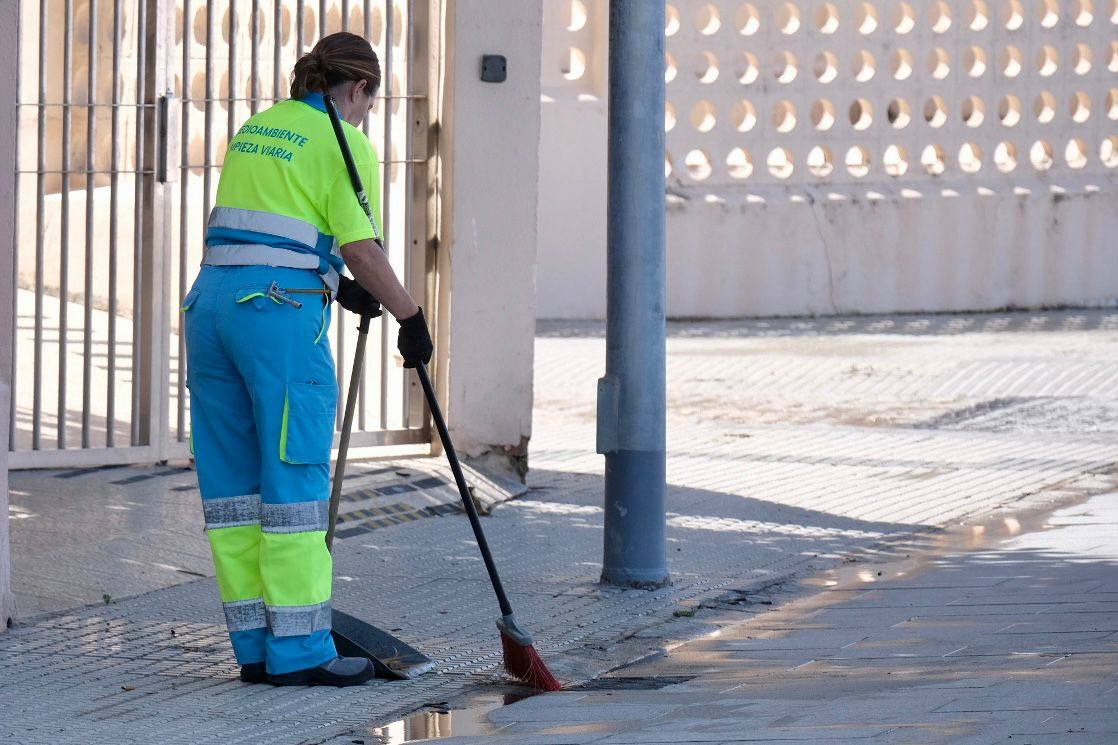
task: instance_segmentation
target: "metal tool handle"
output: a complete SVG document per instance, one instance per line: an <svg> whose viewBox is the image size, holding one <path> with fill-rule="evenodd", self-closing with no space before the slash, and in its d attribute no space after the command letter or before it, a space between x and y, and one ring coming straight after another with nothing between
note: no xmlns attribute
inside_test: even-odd
<svg viewBox="0 0 1118 745"><path fill-rule="evenodd" d="M339 443L339 451L336 463L329 505L329 521L326 539L327 549L332 549L351 435L354 412L356 408L371 317L363 314L360 322L357 342ZM373 227L375 236L379 237L380 232L375 220L348 143L335 102L331 95L324 95L324 104L340 149L355 195Z"/></svg>
<svg viewBox="0 0 1118 745"><path fill-rule="evenodd" d="M371 318L363 315L358 329L359 333L357 341L339 442L339 449L333 479L329 505L329 520L326 541L327 549L331 551L340 503L341 494L346 467L353 420L358 398L365 354L365 350Z"/></svg>
<svg viewBox="0 0 1118 745"><path fill-rule="evenodd" d="M434 422L449 462L467 514L497 598L503 616L509 616L513 612L499 576L463 473L425 365L421 361L415 368L423 389Z"/></svg>

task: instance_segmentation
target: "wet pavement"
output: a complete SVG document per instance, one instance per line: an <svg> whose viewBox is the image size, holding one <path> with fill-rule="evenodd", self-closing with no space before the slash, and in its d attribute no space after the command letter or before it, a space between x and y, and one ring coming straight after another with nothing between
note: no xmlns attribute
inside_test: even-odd
<svg viewBox="0 0 1118 745"><path fill-rule="evenodd" d="M544 327L536 346L536 397L527 494L495 506L484 523L515 608L554 672L574 686L657 686L681 695L698 679L660 659L634 682L607 684L609 671L755 617L805 592L797 581L902 544L910 551L940 547L940 530L992 514L1028 525L1027 514L1117 491L1118 435L1108 414L1118 401L1118 311L840 319L672 325L669 343L668 534L673 585L653 592L600 587L602 459L594 453L594 397L605 353L597 327ZM380 511L357 517L353 526L383 524L344 536L335 546L336 605L396 633L437 660L437 670L416 680L343 690L255 687L238 683L202 541L192 474L125 469L62 479L56 474L16 474L13 486L13 544L35 560L17 565L16 584L25 605L36 596L35 581L55 581L63 611L33 617L0 638L0 738L19 743L94 742L394 742L454 726L454 736L518 725L517 708L658 692L580 689L504 707L505 696L523 695L501 675L494 602L464 518L437 510L399 521ZM578 742L669 713L662 703L635 702L600 721L574 714L546 725L552 742ZM873 608L852 608L834 640L817 639L801 661L825 670L855 667L843 680L869 680L884 662L832 660ZM763 682L783 669L778 649L711 650L699 668L751 659ZM408 494L376 494L380 478L410 482L414 476L369 475L374 501L351 503L354 511L408 501ZM1073 561L1054 561L1050 575L1079 581L1061 570L1094 571L1101 560ZM501 712L454 713L461 699L480 695ZM727 731L700 731L695 741L727 742ZM832 682L811 693L821 700L843 689ZM730 715L711 703L708 717L715 723ZM851 727L848 734L879 734L882 730ZM671 742L687 741L680 731L668 730Z"/></svg>
<svg viewBox="0 0 1118 745"><path fill-rule="evenodd" d="M491 699L462 701L462 708L422 712L400 722L370 731L370 743L438 742L448 745L483 743L533 745L789 742L828 743L934 743L1030 745L1118 743L1118 492L1094 497L1048 515L992 516L937 536L933 543L917 548L903 544L785 588L784 595L800 595L779 608L612 672L580 690L533 697L507 705Z"/></svg>

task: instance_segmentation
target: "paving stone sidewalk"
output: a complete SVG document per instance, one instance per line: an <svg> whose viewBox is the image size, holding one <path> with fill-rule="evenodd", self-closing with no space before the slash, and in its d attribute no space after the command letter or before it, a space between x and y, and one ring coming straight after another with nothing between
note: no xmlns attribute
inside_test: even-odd
<svg viewBox="0 0 1118 745"><path fill-rule="evenodd" d="M111 602L214 575L210 549L202 528L197 477L192 465L185 462L158 466L121 466L86 469L50 469L16 472L11 475L12 558L17 620L33 620L40 615L95 603ZM449 469L443 461L429 458L350 463L339 507L338 539L364 536L397 524L459 512L460 498ZM523 493L525 487L506 477L495 476L467 467L467 477L477 502L485 507Z"/></svg>
<svg viewBox="0 0 1118 745"><path fill-rule="evenodd" d="M673 586L652 593L599 587L601 535L601 458L593 453L594 391L605 348L597 327L545 327L537 345L536 407L528 495L495 507L485 524L515 606L555 671L569 681L587 680L628 661L711 630L699 605L724 606L792 577L814 573L851 555L1003 507L1031 508L1092 490L1118 460L1118 433L1107 415L1118 403L1118 312L1077 313L673 325L669 348L669 535ZM506 691L493 619L498 614L464 519L447 513L345 538L336 547L336 605L391 630L428 652L440 663L436 672L415 681L371 685L360 689L278 689L237 683L212 580L201 579L112 603L39 619L0 638L0 736L19 743L96 742L324 742L392 720L431 702L447 702L470 691Z"/></svg>
<svg viewBox="0 0 1118 745"><path fill-rule="evenodd" d="M903 549L813 579L817 592L663 654L613 672L580 689L475 711L424 712L405 721L407 741L430 741L423 735L440 735L444 745L579 745L730 744L761 742L834 743L951 743L957 745L1110 745L1118 740L1118 493L1110 493L1058 511L1036 526L1006 515L975 522L919 550Z"/></svg>

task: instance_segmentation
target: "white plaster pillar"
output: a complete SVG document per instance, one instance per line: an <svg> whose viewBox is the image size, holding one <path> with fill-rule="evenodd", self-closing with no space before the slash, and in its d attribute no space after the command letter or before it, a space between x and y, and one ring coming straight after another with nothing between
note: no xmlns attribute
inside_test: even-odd
<svg viewBox="0 0 1118 745"><path fill-rule="evenodd" d="M456 447L469 457L502 456L495 459L522 470L531 424L540 133L540 73L542 0L448 0L445 7L443 77L439 124L440 180L442 199L440 220L439 277L440 326L436 347L439 357L440 385ZM508 78L503 83L487 83L479 79L483 54L503 54L508 59Z"/></svg>

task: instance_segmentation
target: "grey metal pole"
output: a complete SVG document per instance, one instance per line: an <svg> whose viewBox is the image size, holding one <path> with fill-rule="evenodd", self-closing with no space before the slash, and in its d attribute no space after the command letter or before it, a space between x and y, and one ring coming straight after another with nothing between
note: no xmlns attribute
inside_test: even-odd
<svg viewBox="0 0 1118 745"><path fill-rule="evenodd" d="M598 382L598 451L606 457L603 582L629 586L658 586L668 582L665 525L665 333L664 34L664 3L611 0L609 8L609 145L607 352L606 376Z"/></svg>

